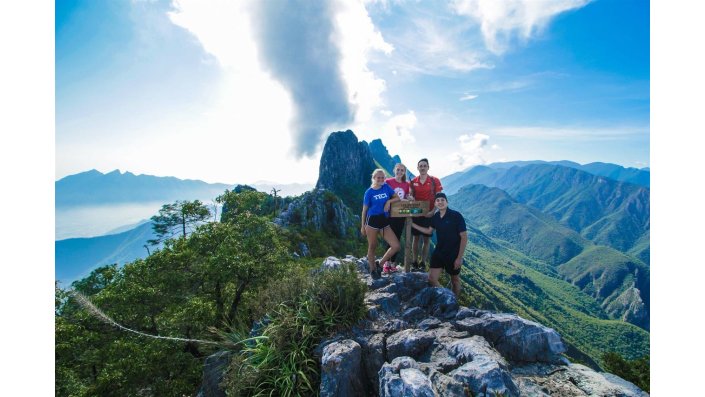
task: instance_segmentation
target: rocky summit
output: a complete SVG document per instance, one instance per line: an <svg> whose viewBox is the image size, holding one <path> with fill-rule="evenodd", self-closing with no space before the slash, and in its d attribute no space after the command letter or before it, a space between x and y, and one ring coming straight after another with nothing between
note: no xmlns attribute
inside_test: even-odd
<svg viewBox="0 0 705 397"><path fill-rule="evenodd" d="M322 342L318 349L321 365L320 396L507 396L649 396L636 386L614 375L595 371L582 365L570 363L562 354L566 350L560 335L552 329L513 314L492 312L460 306L451 291L445 288L428 286L427 272L397 273L374 280L369 276L367 260L348 256L342 259L330 257L323 262L323 268L335 268L350 262L356 265L369 290L366 295L367 317L351 330Z"/></svg>

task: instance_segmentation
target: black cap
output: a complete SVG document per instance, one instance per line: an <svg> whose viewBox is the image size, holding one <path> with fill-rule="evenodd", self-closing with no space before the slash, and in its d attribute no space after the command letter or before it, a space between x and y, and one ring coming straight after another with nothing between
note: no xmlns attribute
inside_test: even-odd
<svg viewBox="0 0 705 397"><path fill-rule="evenodd" d="M447 202L447 199L446 194L442 192L439 192L435 194L435 199L442 198L446 200Z"/></svg>

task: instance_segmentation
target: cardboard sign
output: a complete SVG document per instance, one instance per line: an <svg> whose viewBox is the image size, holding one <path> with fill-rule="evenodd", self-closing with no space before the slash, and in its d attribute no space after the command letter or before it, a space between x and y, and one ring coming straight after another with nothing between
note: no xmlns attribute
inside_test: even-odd
<svg viewBox="0 0 705 397"><path fill-rule="evenodd" d="M430 206L428 201L398 201L391 204L390 217L417 217L422 216L429 211Z"/></svg>

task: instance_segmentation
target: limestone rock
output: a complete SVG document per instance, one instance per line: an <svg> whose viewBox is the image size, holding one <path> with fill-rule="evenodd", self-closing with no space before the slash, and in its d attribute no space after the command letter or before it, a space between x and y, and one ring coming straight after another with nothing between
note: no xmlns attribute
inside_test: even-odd
<svg viewBox="0 0 705 397"><path fill-rule="evenodd" d="M320 396L357 396L364 393L363 378L363 373L361 363L361 347L357 342L350 340L344 340L340 342L335 342L328 345L323 349L323 355L321 361L321 375Z"/></svg>
<svg viewBox="0 0 705 397"><path fill-rule="evenodd" d="M567 350L557 332L552 329L512 314L487 312L476 318L466 318L455 323L458 329L468 331L474 334L484 336L504 356L511 360L528 362L539 361L558 363L564 362L560 355Z"/></svg>

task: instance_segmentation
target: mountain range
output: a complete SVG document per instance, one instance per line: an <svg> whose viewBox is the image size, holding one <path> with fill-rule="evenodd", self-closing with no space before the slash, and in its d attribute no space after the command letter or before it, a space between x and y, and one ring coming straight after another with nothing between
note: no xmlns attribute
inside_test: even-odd
<svg viewBox="0 0 705 397"><path fill-rule="evenodd" d="M537 269L548 275L566 280L597 300L609 318L615 318L630 322L645 329L649 329L650 294L648 266L639 260L608 246L599 245L558 222L551 216L519 202L503 190L482 185L469 185L448 198L451 205L462 214L468 223L506 247L513 248L548 265Z"/></svg>
<svg viewBox="0 0 705 397"><path fill-rule="evenodd" d="M103 236L88 238L73 238L55 241L55 279L67 284L86 276L96 267L115 263L122 264L146 257L147 253L147 241L155 238L151 222L146 221L129 230ZM152 251L158 247L151 247Z"/></svg>
<svg viewBox="0 0 705 397"><path fill-rule="evenodd" d="M571 358L595 366L607 349L613 350L631 359L649 353L649 322L650 302L649 273L650 200L649 187L624 180L626 174L648 176L648 170L614 172L624 167L594 162L581 167L578 163L533 161L495 164L480 166L442 178L451 207L462 213L468 225L469 240L465 255L466 263L462 274L463 288L478 308L513 312L556 329L566 340ZM279 221L283 226L300 217L313 227L322 228L314 234L317 239L340 239L341 232L359 212L362 194L369 185L371 171L380 166L385 169L401 159L388 153L381 141L370 143L359 141L351 130L332 133L326 142L321 159L316 191L291 200ZM68 254L69 249L80 250L79 246L99 248L98 240L72 239L57 242L57 254L75 261L79 258L118 258L112 252L129 240L136 251L146 255L146 250L137 240L121 233L111 236L102 236L101 244L113 241L113 251L107 250L100 255ZM344 205L334 204L339 197ZM319 207L326 211L308 210Z"/></svg>
<svg viewBox="0 0 705 397"><path fill-rule="evenodd" d="M455 193L460 189L459 185L480 184L501 189L505 191L519 202L530 206L550 215L561 224L574 230L595 243L610 246L623 252L632 254L645 263L649 264L650 206L650 189L629 183L622 182L599 176L573 168L549 164L529 164L521 167L516 166L506 169L497 169L481 166L475 167L460 175L456 174L448 183L444 178L447 194Z"/></svg>
<svg viewBox="0 0 705 397"><path fill-rule="evenodd" d="M630 167L628 168L615 164L599 162L595 162L582 165L578 163L566 160L558 161L551 161L534 160L526 161L499 162L471 167L465 170L448 175L443 179L446 192L455 193L463 184L467 174L474 172L487 172L486 168L490 168L500 174L513 167L522 167L528 165L540 164L557 165L565 167L572 168L587 172L594 175L606 177L616 181L629 183L644 187L650 187L650 168L644 168L639 169ZM475 170L475 168L480 168L480 170Z"/></svg>
<svg viewBox="0 0 705 397"><path fill-rule="evenodd" d="M199 180L181 179L173 177L164 177L148 175L136 175L128 171L122 172L115 170L105 174L95 169L65 177L55 182L55 207L72 207L86 205L145 202L159 201L167 203L179 200L192 200L211 201L221 194L227 189L231 189L234 185L219 183L207 183ZM274 187L279 190L278 195L283 196L291 196L300 194L310 189L312 185L304 184L280 184L264 181L251 185L257 190L270 193Z"/></svg>

